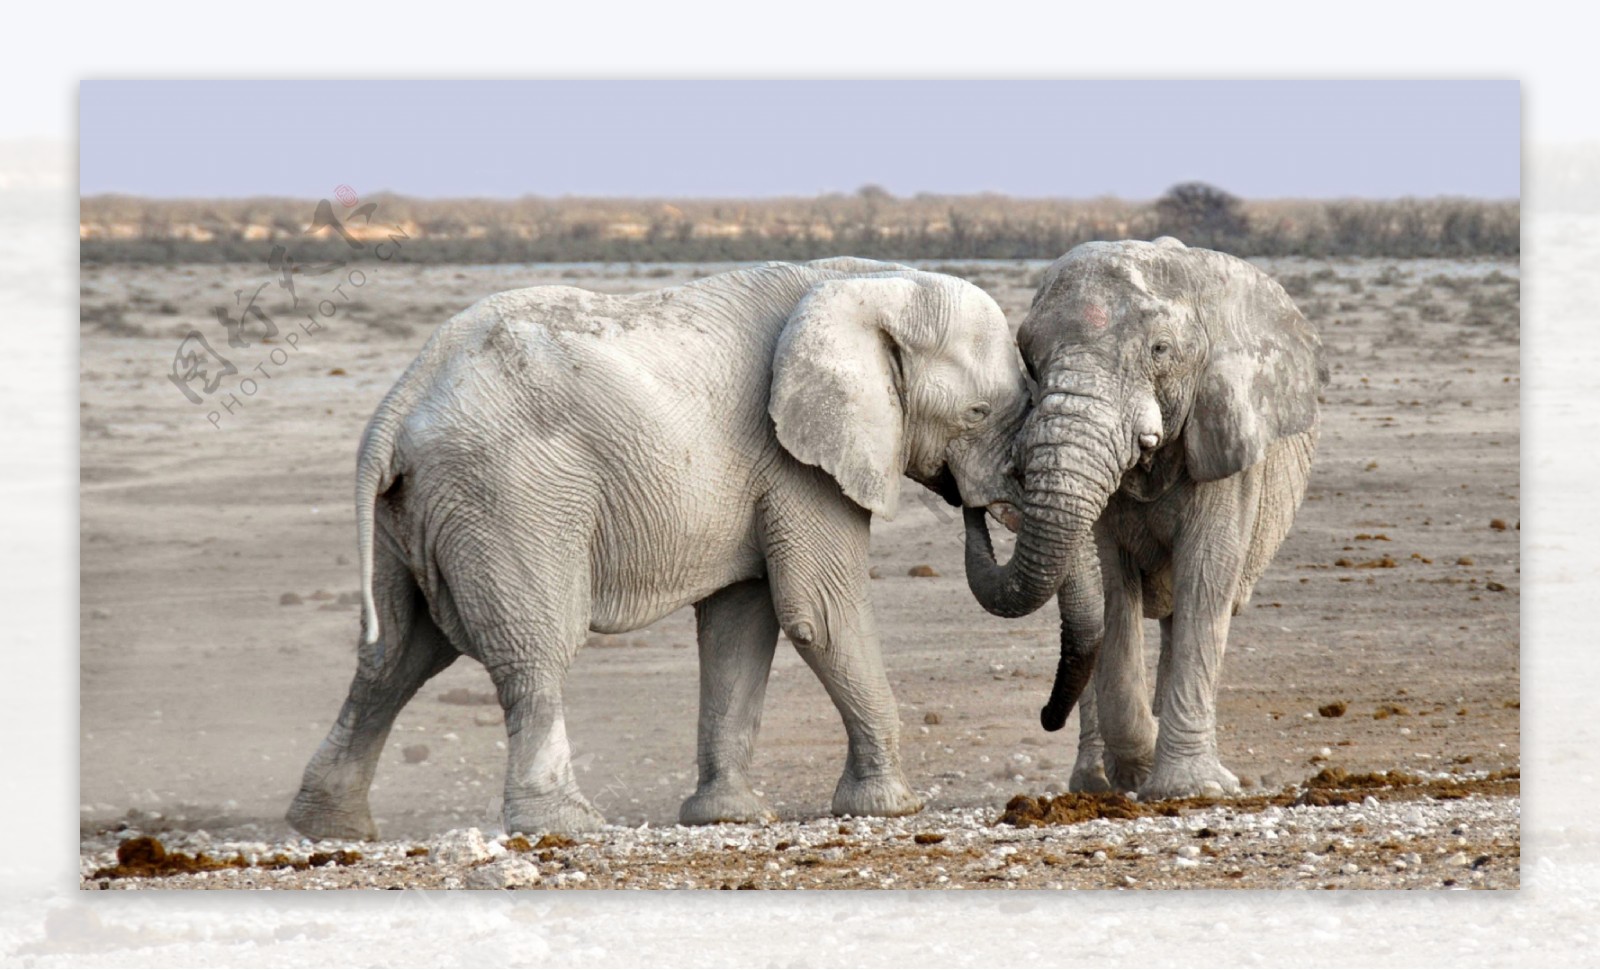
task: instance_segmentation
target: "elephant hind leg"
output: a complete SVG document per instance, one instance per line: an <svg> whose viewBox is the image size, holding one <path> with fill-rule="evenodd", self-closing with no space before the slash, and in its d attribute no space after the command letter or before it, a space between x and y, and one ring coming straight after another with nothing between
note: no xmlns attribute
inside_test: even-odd
<svg viewBox="0 0 1600 970"><path fill-rule="evenodd" d="M1160 720L1162 700L1166 685L1171 676L1172 656L1172 618L1170 614L1159 621L1161 637L1160 650L1157 669L1154 702L1152 708L1154 716Z"/></svg>
<svg viewBox="0 0 1600 970"><path fill-rule="evenodd" d="M1067 789L1072 792L1109 792L1112 787L1105 768L1105 746L1099 730L1097 708L1097 692L1092 682L1090 688L1084 692L1079 701L1077 709L1080 727L1077 753Z"/></svg>
<svg viewBox="0 0 1600 970"><path fill-rule="evenodd" d="M679 809L682 824L706 824L718 822L752 822L775 817L764 801L752 790L747 773L759 728L765 691L779 633L778 621L767 580L752 580L731 585L696 604L700 660L700 697L697 790Z"/></svg>
<svg viewBox="0 0 1600 970"><path fill-rule="evenodd" d="M549 535L535 558L520 551L487 547L483 530L460 530L439 545L441 601L446 601L450 629L460 631L463 652L482 663L493 681L505 719L508 749L502 820L507 832L578 834L599 830L606 821L581 793L573 771L564 714L564 682L571 664L587 636L591 613L587 555L571 537Z"/></svg>
<svg viewBox="0 0 1600 970"><path fill-rule="evenodd" d="M390 548L380 546L373 579L382 635L377 643L359 645L357 670L335 723L305 769L300 788L285 818L301 834L315 838L377 839L378 833L370 812L368 795L380 754L398 713L427 680L450 665L459 655L430 617L427 603L409 571Z"/></svg>

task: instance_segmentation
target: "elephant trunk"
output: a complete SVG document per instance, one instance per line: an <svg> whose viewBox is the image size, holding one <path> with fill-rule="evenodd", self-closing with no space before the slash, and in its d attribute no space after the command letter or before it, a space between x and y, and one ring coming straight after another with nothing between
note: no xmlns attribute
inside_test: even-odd
<svg viewBox="0 0 1600 970"><path fill-rule="evenodd" d="M966 509L966 560L968 584L976 599L992 614L1009 617L1027 615L1058 593L1061 615L1061 654L1050 699L1040 715L1045 730L1059 730L1087 684L1098 654L1103 633L1104 601L1094 527L1133 456L1092 445L1105 440L1104 404L1086 395L1049 394L1034 417L1036 424L1027 434L1033 443L1026 462L1023 514L1014 555L1004 567L996 564L982 510Z"/></svg>
<svg viewBox="0 0 1600 970"><path fill-rule="evenodd" d="M1048 701L1040 713L1042 728L1051 732L1060 730L1085 689L1094 669L1103 637L1104 599L1099 557L1092 541L1080 543L1074 554L1075 561L1059 591L1060 622L1060 652L1056 674Z"/></svg>

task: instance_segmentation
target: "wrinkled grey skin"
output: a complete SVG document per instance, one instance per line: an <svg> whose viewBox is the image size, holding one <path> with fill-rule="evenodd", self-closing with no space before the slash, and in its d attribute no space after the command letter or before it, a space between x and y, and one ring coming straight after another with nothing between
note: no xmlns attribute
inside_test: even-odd
<svg viewBox="0 0 1600 970"><path fill-rule="evenodd" d="M1080 746L1071 789L1137 791L1143 799L1236 792L1239 781L1217 759L1214 704L1231 616L1242 608L1288 530L1304 495L1318 430L1317 396L1327 377L1319 339L1279 285L1243 260L1166 239L1086 244L1073 249L1049 268L1017 338L1037 388L1037 402L1018 441L1025 496L1016 553L1005 567L995 565L982 512L968 509L968 583L984 607L1002 616L1023 616L1059 592L1063 649L1052 695L1040 717L1047 730L1058 730L1080 696ZM1159 618L1163 639L1152 707L1142 657L1142 617Z"/></svg>
<svg viewBox="0 0 1600 970"><path fill-rule="evenodd" d="M589 632L629 632L694 603L701 663L698 790L681 807L685 823L769 817L747 774L776 640L785 631L829 692L846 725L849 754L831 806L842 815L901 815L921 808L901 771L896 707L885 674L869 602L867 548L871 514L893 515L903 473L976 507L1015 499L1010 454L1029 399L1021 362L1000 310L982 290L954 278L866 260L834 259L802 265L770 264L623 298L558 285L517 290L488 297L442 326L380 405L365 433L358 462L357 513L365 602L357 672L336 723L309 764L287 820L313 837L376 838L367 798L378 756L399 710L426 681L464 653L488 668L505 713L509 752L503 821L509 832L591 831L605 821L581 794L571 768L561 700L565 673Z"/></svg>

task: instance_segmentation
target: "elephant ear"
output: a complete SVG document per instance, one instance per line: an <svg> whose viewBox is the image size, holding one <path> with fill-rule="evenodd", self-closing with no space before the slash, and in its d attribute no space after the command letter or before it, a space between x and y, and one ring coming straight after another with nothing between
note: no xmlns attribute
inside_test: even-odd
<svg viewBox="0 0 1600 970"><path fill-rule="evenodd" d="M1234 475L1262 460L1275 440L1310 430L1317 422L1317 397L1328 376L1319 338L1279 284L1254 267L1233 257L1204 250L1186 251L1202 260L1195 308L1211 341L1208 363L1199 376L1192 408L1185 431L1185 458L1190 475L1197 481L1211 481Z"/></svg>
<svg viewBox="0 0 1600 970"><path fill-rule="evenodd" d="M881 276L818 282L797 304L780 335L774 355L769 410L781 445L800 462L820 467L836 480L847 497L869 511L891 519L896 509L904 461L899 344L896 335L915 292L915 284L906 278Z"/></svg>

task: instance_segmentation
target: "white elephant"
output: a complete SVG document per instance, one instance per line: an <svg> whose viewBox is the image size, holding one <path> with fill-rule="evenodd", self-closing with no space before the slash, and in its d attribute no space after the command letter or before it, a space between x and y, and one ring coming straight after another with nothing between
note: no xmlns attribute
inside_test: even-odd
<svg viewBox="0 0 1600 970"><path fill-rule="evenodd" d="M1318 431L1318 395L1327 378L1320 340L1279 284L1246 261L1167 238L1149 242L1096 242L1078 246L1049 267L1017 338L1038 385L1039 401L1022 432L1024 501L1016 554L1006 567L995 566L981 512L968 511L968 579L975 596L991 611L1014 617L1032 611L1059 593L1062 651L1051 699L1040 715L1046 730L1058 730L1082 695L1081 734L1072 790L1116 789L1154 798L1237 792L1239 780L1218 760L1215 701L1231 616L1243 607L1288 531L1306 488ZM1142 656L1142 617L1159 619L1162 642L1152 707Z"/></svg>
<svg viewBox="0 0 1600 970"><path fill-rule="evenodd" d="M503 813L508 832L590 831L605 821L581 794L570 764L562 701L564 674L589 633L634 631L690 603L697 611L701 678L697 790L680 809L687 824L770 816L747 776L778 631L786 633L829 692L847 728L849 754L831 806L842 815L900 815L920 809L900 766L898 713L885 675L869 600L867 549L871 514L893 515L904 474L972 507L1015 501L1010 449L1027 407L1027 383L1003 314L988 295L962 280L885 263L843 258L796 265L773 263L633 296L610 296L564 286L533 287L490 296L441 326L380 405L361 442L357 479L358 534L364 604L357 672L336 723L308 765L287 819L301 833L319 837L376 838L367 797L380 750L399 710L425 681L465 653L488 668L505 713L509 751Z"/></svg>

